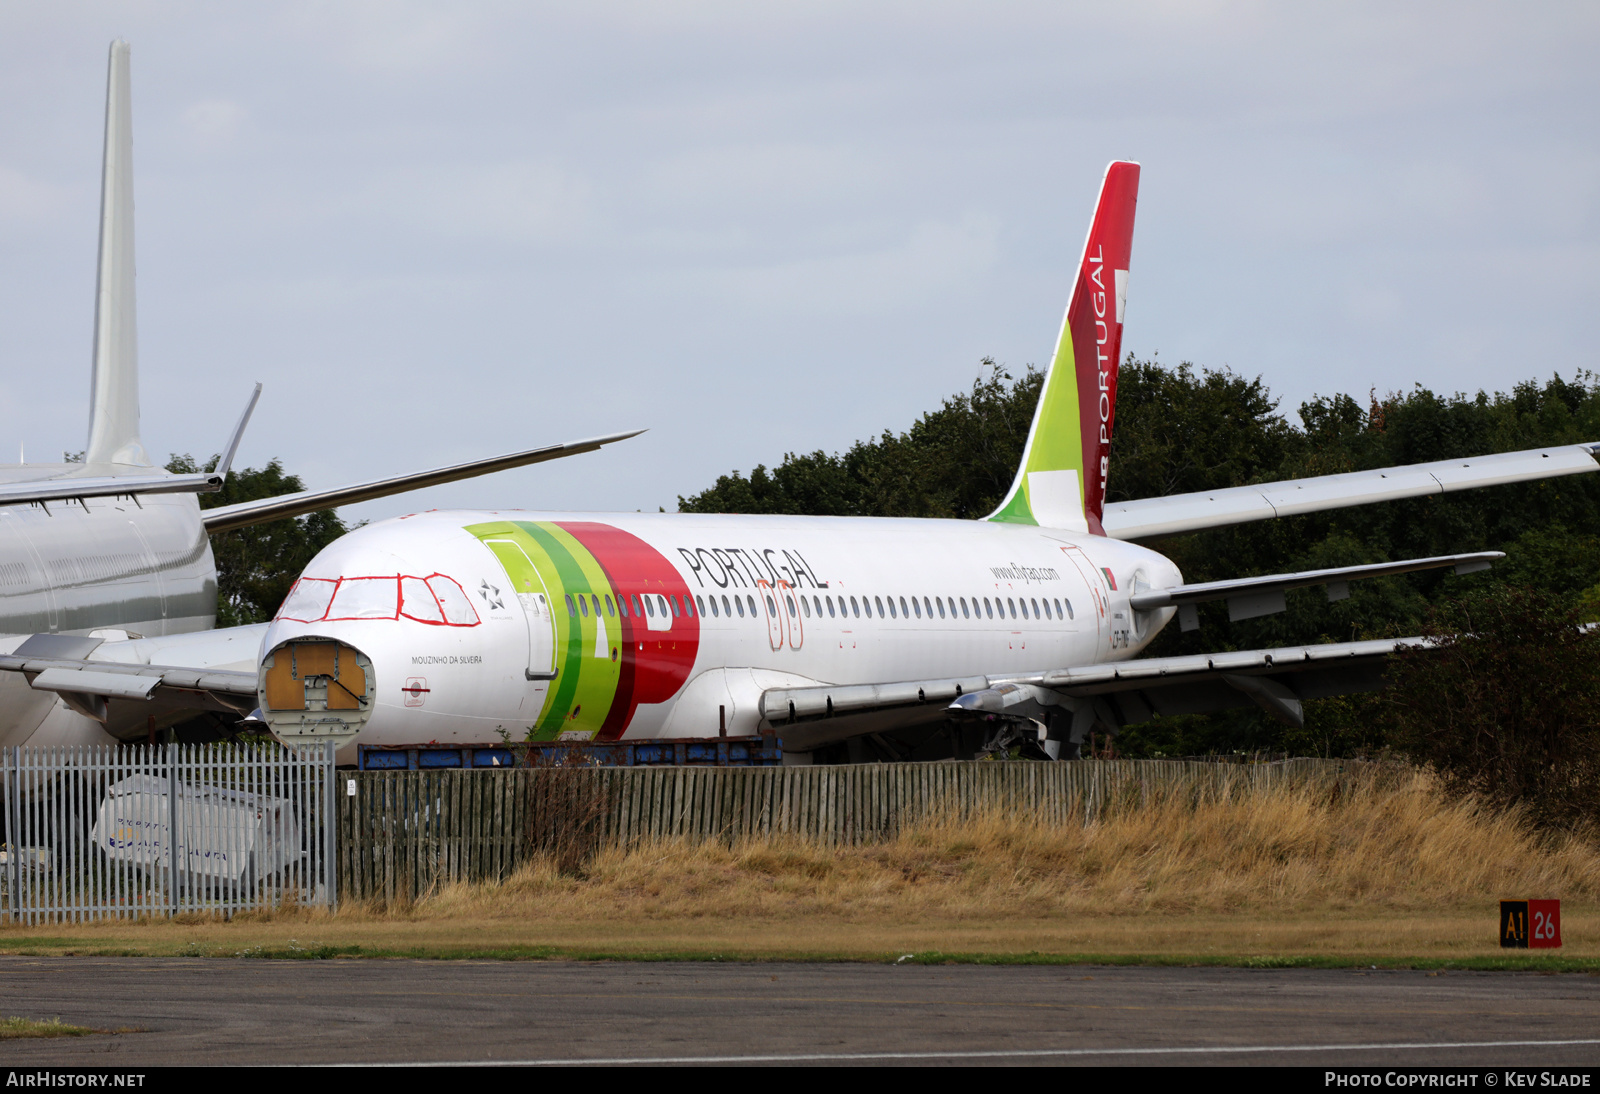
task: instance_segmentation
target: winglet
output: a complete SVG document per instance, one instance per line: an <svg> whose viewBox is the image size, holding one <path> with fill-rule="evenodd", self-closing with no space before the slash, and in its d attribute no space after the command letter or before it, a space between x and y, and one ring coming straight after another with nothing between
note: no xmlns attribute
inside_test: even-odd
<svg viewBox="0 0 1600 1094"><path fill-rule="evenodd" d="M109 57L95 325L90 418L85 464L152 465L140 440L136 325L129 44L118 39L111 44Z"/></svg>
<svg viewBox="0 0 1600 1094"><path fill-rule="evenodd" d="M1042 389L1021 465L1009 494L990 520L1105 533L1101 526L1114 415L1127 279L1140 168L1137 163L1116 161L1108 165L1051 366Z"/></svg>
<svg viewBox="0 0 1600 1094"><path fill-rule="evenodd" d="M236 426L228 445L215 470L215 474L225 480L242 439L243 434L261 394L264 385L258 382Z"/></svg>

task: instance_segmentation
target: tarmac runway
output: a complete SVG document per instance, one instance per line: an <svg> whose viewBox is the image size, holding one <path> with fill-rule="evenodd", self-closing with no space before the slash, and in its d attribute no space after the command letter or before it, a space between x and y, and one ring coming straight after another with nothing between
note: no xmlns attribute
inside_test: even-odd
<svg viewBox="0 0 1600 1094"><path fill-rule="evenodd" d="M136 1026L144 1032L0 1043L0 1062L7 1066L137 1066L185 1064L565 1063L978 1064L1433 1066L1591 1067L1600 1064L1600 977L1578 974L1073 967L1012 967L821 964L612 963L0 957L0 1015L48 1019L103 1029Z"/></svg>

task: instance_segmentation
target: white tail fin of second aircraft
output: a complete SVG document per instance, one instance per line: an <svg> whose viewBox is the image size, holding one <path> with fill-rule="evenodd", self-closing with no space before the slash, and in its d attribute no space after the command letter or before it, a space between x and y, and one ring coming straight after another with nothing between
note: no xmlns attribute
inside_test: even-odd
<svg viewBox="0 0 1600 1094"><path fill-rule="evenodd" d="M109 59L90 418L85 464L151 466L140 437L136 317L129 45L120 39L111 43Z"/></svg>
<svg viewBox="0 0 1600 1094"><path fill-rule="evenodd" d="M1116 161L1107 169L1055 353L1041 393L1017 478L1003 504L987 519L1102 533L1102 518L1115 404L1129 260L1140 169L1137 163Z"/></svg>

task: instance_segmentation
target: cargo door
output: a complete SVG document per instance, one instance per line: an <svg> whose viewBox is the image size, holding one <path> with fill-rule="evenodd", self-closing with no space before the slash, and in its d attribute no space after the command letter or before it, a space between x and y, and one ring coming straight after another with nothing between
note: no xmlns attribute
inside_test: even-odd
<svg viewBox="0 0 1600 1094"><path fill-rule="evenodd" d="M510 539L487 538L483 541L501 562L523 611L528 631L529 647L526 675L527 680L550 680L557 676L555 622L549 593L533 561L518 543Z"/></svg>

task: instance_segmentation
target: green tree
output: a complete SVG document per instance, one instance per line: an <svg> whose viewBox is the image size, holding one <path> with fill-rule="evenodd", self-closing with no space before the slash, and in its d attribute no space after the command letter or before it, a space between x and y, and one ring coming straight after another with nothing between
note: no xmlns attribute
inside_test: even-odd
<svg viewBox="0 0 1600 1094"><path fill-rule="evenodd" d="M1563 829L1600 820L1600 633L1579 626L1576 611L1559 597L1523 586L1500 587L1444 603L1431 611L1425 629L1433 648L1398 654L1389 673L1393 682L1380 701L1390 744L1439 771L1452 791L1479 794L1497 805L1522 804L1537 825Z"/></svg>
<svg viewBox="0 0 1600 1094"><path fill-rule="evenodd" d="M844 454L787 454L773 471L760 464L747 476L734 471L701 493L678 499L680 512L980 518L997 507L1014 479L1042 384L1042 375L1031 368L1017 380L987 357L983 363L987 373L976 378L971 390L944 399L940 408L924 415L903 434L886 430L875 440L859 442Z"/></svg>
<svg viewBox="0 0 1600 1094"><path fill-rule="evenodd" d="M233 626L266 621L274 615L301 571L316 553L348 530L333 510L324 511L220 533L210 538L218 575L217 626ZM273 459L264 468L229 472L221 492L198 495L203 509L295 493L306 488L297 476L286 474L279 460ZM202 466L189 455L173 455L165 467L177 475L213 470L218 458L214 456Z"/></svg>

